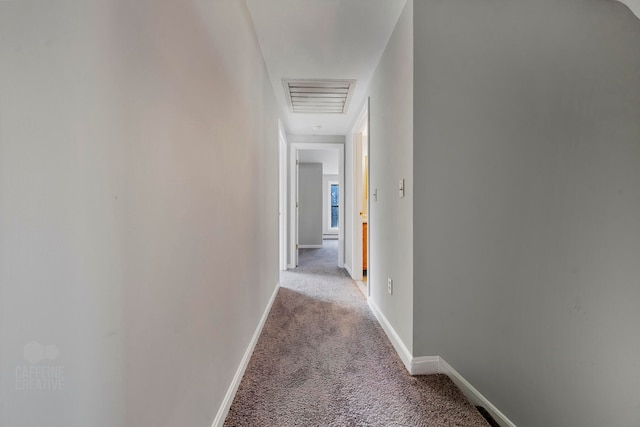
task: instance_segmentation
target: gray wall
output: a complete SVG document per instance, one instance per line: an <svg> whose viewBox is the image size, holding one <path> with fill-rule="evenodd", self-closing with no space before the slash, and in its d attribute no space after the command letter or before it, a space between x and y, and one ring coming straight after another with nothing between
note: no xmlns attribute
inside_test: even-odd
<svg viewBox="0 0 640 427"><path fill-rule="evenodd" d="M0 426L210 426L278 280L278 225L277 114L272 90L244 3L232 1L200 2L99 0L91 1L0 1L0 276ZM35 366L63 366L64 392L19 391L15 386L16 369L33 366L23 358L23 347L31 341L56 346L61 354L37 362Z"/></svg>
<svg viewBox="0 0 640 427"><path fill-rule="evenodd" d="M370 177L370 195L376 188L378 192L377 200L370 198L369 224L371 237L370 246L368 280L371 287L371 298L399 335L410 352L413 344L413 225L412 221L413 211L413 118L412 114L413 66L413 37L412 2L408 1L403 11L386 49L374 73L370 90L370 148L369 155ZM406 198L399 198L398 183L404 177L406 184ZM387 293L387 277L394 280L393 296Z"/></svg>
<svg viewBox="0 0 640 427"><path fill-rule="evenodd" d="M299 246L315 245L314 246L322 245L322 234L323 230L322 223L322 211L323 207L322 198L322 163L300 163L299 168L299 186L298 190L299 210Z"/></svg>
<svg viewBox="0 0 640 427"><path fill-rule="evenodd" d="M638 426L640 422L640 217L640 21L618 2L571 0L510 1L415 1L415 84L414 209L415 243L414 355L441 355L519 426Z"/></svg>

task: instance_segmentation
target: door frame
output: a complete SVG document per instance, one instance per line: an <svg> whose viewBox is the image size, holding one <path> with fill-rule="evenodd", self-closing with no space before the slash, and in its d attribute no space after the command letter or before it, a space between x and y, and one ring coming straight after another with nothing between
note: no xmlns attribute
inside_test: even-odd
<svg viewBox="0 0 640 427"><path fill-rule="evenodd" d="M290 150L289 154L290 161L289 165L291 194L289 211L290 215L290 236L289 249L292 256L289 268L295 268L298 264L298 253L297 249L298 241L298 177L296 172L298 164L298 152L301 150L329 150L338 152L339 176L339 184L340 188L344 188L344 143L318 142L292 142L289 144ZM340 224L338 234L338 267L344 267L344 231L345 227L344 214L344 191L339 192L339 218Z"/></svg>
<svg viewBox="0 0 640 427"><path fill-rule="evenodd" d="M287 159L287 143L282 124L279 120L278 126L279 130L279 267L281 271L287 270L288 262L287 256L288 234L287 184L287 174L288 170Z"/></svg>
<svg viewBox="0 0 640 427"><path fill-rule="evenodd" d="M369 157L369 167L368 172L370 177L370 167L371 163L370 154L370 131L369 108L369 100L367 100L351 131L351 140L352 160L351 171L353 184L351 190L350 198L352 202L351 216L350 220L352 229L352 252L351 256L352 264L351 278L357 281L362 281L363 277L363 264L362 260L363 248L362 221L360 213L364 194L363 169L361 161L363 148L362 135L365 127L367 131L366 150ZM367 245L367 278L368 276L367 287L368 292L370 295L370 273L371 267L370 258L371 202L369 193L367 200L368 228Z"/></svg>

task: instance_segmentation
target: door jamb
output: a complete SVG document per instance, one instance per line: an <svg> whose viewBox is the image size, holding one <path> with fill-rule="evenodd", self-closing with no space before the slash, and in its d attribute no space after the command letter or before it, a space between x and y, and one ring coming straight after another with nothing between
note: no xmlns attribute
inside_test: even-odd
<svg viewBox="0 0 640 427"><path fill-rule="evenodd" d="M297 222L297 208L296 210L298 182L295 172L298 150L330 150L338 152L339 159L339 184L340 188L344 188L344 143L300 142L293 142L289 144L290 146L290 184L291 188L290 207L291 218L290 241L289 243L293 261L289 264L289 268L296 268L298 261L296 248L298 237ZM344 268L344 230L345 226L344 215L344 191L339 192L339 216L342 226L339 227L338 242L338 267Z"/></svg>
<svg viewBox="0 0 640 427"><path fill-rule="evenodd" d="M352 145L352 156L353 162L351 166L351 170L353 187L351 192L352 208L352 217L350 218L352 229L352 257L352 278L357 281L363 280L363 267L362 256L363 252L362 237L362 223L360 214L362 205L364 183L362 179L363 169L361 165L362 152L364 148L362 141L363 128L367 126L367 152L370 157L369 146L370 135L369 110L369 103L368 99L362 110L351 131ZM370 214L370 198L367 198L367 210L369 216ZM370 227L367 227L369 236L367 236L367 244L369 247L370 235ZM367 251L367 257L370 258L370 251L368 246ZM370 264L368 259L367 264L368 271L370 270ZM366 288L370 291L370 283L368 283ZM371 275L369 271L367 275L370 280ZM370 173L370 160L369 158L369 175Z"/></svg>
<svg viewBox="0 0 640 427"><path fill-rule="evenodd" d="M280 120L278 124L279 130L279 234L279 244L280 242L279 255L280 258L279 267L281 271L287 270L288 264L288 237L287 192L287 173L288 169L287 160L287 141Z"/></svg>

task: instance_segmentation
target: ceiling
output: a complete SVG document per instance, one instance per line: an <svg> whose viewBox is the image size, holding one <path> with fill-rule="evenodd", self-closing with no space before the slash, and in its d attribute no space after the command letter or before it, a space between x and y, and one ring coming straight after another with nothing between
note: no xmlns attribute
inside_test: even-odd
<svg viewBox="0 0 640 427"><path fill-rule="evenodd" d="M337 150L306 150L299 150L298 155L298 160L302 163L323 163L323 174L339 175L339 155Z"/></svg>
<svg viewBox="0 0 640 427"><path fill-rule="evenodd" d="M621 2L625 4L634 14L640 18L640 0L618 0Z"/></svg>
<svg viewBox="0 0 640 427"><path fill-rule="evenodd" d="M407 0L246 0L275 93L282 121L288 134L301 135L346 135L364 106L367 88L373 72L384 50L404 6ZM292 113L288 105L283 79L356 79L355 88L346 113L340 114Z"/></svg>

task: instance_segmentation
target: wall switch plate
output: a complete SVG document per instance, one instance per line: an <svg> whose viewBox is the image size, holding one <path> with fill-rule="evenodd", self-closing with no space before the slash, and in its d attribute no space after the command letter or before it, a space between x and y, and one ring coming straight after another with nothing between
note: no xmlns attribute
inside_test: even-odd
<svg viewBox="0 0 640 427"><path fill-rule="evenodd" d="M399 197L403 198L404 196L405 198L405 180L403 179L402 178L399 182Z"/></svg>
<svg viewBox="0 0 640 427"><path fill-rule="evenodd" d="M388 278L388 292L391 296L393 293L393 280L390 278Z"/></svg>

